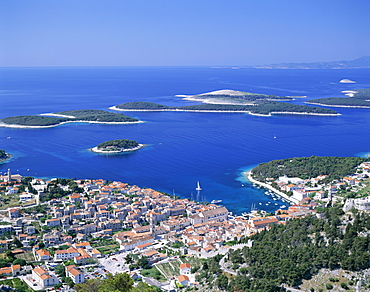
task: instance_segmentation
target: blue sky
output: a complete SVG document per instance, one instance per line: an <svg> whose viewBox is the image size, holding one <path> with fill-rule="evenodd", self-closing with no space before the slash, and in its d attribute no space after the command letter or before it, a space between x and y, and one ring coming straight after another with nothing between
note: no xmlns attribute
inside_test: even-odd
<svg viewBox="0 0 370 292"><path fill-rule="evenodd" d="M131 0L1 0L0 5L0 66L236 66L291 62L301 62L349 60L370 54L370 0L343 1L339 0L228 0Z"/></svg>

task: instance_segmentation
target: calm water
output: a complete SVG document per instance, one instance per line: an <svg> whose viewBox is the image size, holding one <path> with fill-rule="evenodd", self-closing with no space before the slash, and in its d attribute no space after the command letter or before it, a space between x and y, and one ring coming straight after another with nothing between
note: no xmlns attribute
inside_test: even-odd
<svg viewBox="0 0 370 292"><path fill-rule="evenodd" d="M222 199L229 210L238 213L250 210L252 204L271 212L285 202L274 201L261 190L254 188L245 181L242 171L262 162L289 157L319 155L349 156L362 155L370 151L370 109L338 109L342 115L338 117L290 116L259 117L242 114L163 112L152 113L144 112L130 112L126 114L144 120L144 124L122 125L71 124L48 129L18 129L0 128L0 149L5 149L14 156L9 162L0 165L0 172L4 172L9 168L15 173L40 177L97 178L127 182L144 187L150 187L189 198L196 195L196 182L200 181L202 188L201 197L207 200ZM187 68L4 68L0 69L0 118L16 115L27 115L66 110L87 109L106 109L113 105L131 101L149 101L172 105L191 104L173 96L177 94L194 94L221 89L230 89L280 95L307 95L293 102L301 104L306 100L314 98L342 96L341 91L358 88L370 88L370 70L275 70ZM87 149L109 139L132 139L150 145L135 153L118 155L99 155L91 153ZM345 78L356 80L357 84L340 84L339 80Z"/></svg>

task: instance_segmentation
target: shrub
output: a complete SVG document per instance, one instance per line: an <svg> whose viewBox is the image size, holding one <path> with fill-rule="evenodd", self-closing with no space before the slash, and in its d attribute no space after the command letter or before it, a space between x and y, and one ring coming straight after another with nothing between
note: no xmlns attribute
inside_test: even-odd
<svg viewBox="0 0 370 292"><path fill-rule="evenodd" d="M349 288L347 284L343 282L340 284L343 289L348 290Z"/></svg>
<svg viewBox="0 0 370 292"><path fill-rule="evenodd" d="M329 290L333 289L333 285L329 283L326 284L326 289Z"/></svg>

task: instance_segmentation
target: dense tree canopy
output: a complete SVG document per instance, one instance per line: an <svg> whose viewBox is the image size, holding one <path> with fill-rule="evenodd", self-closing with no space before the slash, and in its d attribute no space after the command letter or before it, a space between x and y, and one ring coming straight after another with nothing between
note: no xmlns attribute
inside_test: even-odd
<svg viewBox="0 0 370 292"><path fill-rule="evenodd" d="M12 117L9 117L1 119L1 123L2 122L6 124L16 125L37 126L50 126L60 124L60 123L68 121L67 119L61 118L50 117L40 116L16 116Z"/></svg>
<svg viewBox="0 0 370 292"><path fill-rule="evenodd" d="M339 106L345 106L364 107L370 107L370 102L366 100L357 98L323 98L319 99L313 99L306 103L317 104L332 106L338 105Z"/></svg>
<svg viewBox="0 0 370 292"><path fill-rule="evenodd" d="M150 109L155 110L170 109L174 107L172 107L163 105L155 103L149 102L130 102L128 103L120 104L116 106L117 108L124 109L144 109L148 110Z"/></svg>
<svg viewBox="0 0 370 292"><path fill-rule="evenodd" d="M354 173L356 167L367 159L359 157L326 157L313 156L309 157L291 158L280 160L274 160L266 163L262 163L252 170L253 177L263 182L267 178L272 178L276 179L281 176L295 177L299 177L303 179L312 178L322 175L328 175L327 181L330 181Z"/></svg>
<svg viewBox="0 0 370 292"><path fill-rule="evenodd" d="M126 116L122 114L99 110L77 110L75 111L67 111L55 113L58 114L76 117L74 118L54 117L42 116L21 116L9 117L1 119L0 121L6 124L11 124L29 126L50 126L57 125L63 122L83 121L90 122L137 122L138 119Z"/></svg>
<svg viewBox="0 0 370 292"><path fill-rule="evenodd" d="M366 235L370 230L370 214L354 213L350 224L343 219L343 211L339 206L325 209L322 220L313 215L302 219L295 219L288 221L286 225L275 225L268 231L263 231L245 239L245 241L253 240L254 244L251 248L245 248L228 252L227 260L239 274L237 276L227 277L219 270L219 258L215 257L207 260L198 272L197 279L202 284L215 285L222 290L230 292L241 291L251 292L260 291L285 291L281 284L292 286L299 285L303 279L309 279L316 274L321 268L334 269L341 268L352 271L360 271L370 267L370 236Z"/></svg>
<svg viewBox="0 0 370 292"><path fill-rule="evenodd" d="M103 149L109 147L117 148L118 149L131 149L139 146L139 144L137 141L125 139L120 139L118 140L114 140L108 141L101 143L96 147L99 149Z"/></svg>
<svg viewBox="0 0 370 292"><path fill-rule="evenodd" d="M253 247L231 252L230 257L231 262L241 264L247 264L247 270L250 277L258 279L291 285L298 285L302 279L308 279L314 275L322 268L336 269L341 268L353 271L359 271L370 267L369 260L370 237L359 236L359 233L370 227L370 214L357 214L353 224L348 223L343 234L341 229L342 223L341 217L343 213L340 208L334 207L325 210L324 219L313 217L291 220L285 225L276 225L269 231L264 231L251 237L254 242Z"/></svg>
<svg viewBox="0 0 370 292"><path fill-rule="evenodd" d="M126 273L120 273L113 275L111 274L107 274L107 278L103 280L99 279L91 279L86 281L85 283L78 284L73 288L78 292L156 292L161 290L154 287L150 286L145 283L140 283L134 287L134 282L130 276Z"/></svg>
<svg viewBox="0 0 370 292"><path fill-rule="evenodd" d="M8 158L8 155L5 151L5 150L0 149L0 160L2 160Z"/></svg>
<svg viewBox="0 0 370 292"><path fill-rule="evenodd" d="M317 107L313 107L305 105L298 105L284 102L264 101L259 101L252 105L243 105L221 104L205 104L175 107L171 107L159 104L146 102L133 102L117 105L116 107L121 109L142 110L164 110L203 111L231 111L250 112L256 114L261 114L268 115L272 113L304 113L327 114L336 114L338 113L332 110Z"/></svg>

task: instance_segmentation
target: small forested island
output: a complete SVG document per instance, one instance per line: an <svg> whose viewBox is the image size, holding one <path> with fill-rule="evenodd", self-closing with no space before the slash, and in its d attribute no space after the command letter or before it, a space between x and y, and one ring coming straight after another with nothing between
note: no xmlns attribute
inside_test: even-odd
<svg viewBox="0 0 370 292"><path fill-rule="evenodd" d="M175 107L162 105L160 104L148 102L131 102L117 105L109 109L123 111L174 111L209 112L241 112L248 113L253 115L270 116L274 114L295 114L318 115L334 116L339 115L336 111L316 107L312 107L304 105L299 105L282 102L268 101L260 101L252 105L219 104L207 104L184 106Z"/></svg>
<svg viewBox="0 0 370 292"><path fill-rule="evenodd" d="M72 111L65 111L32 116L17 116L0 119L0 126L4 127L23 128L35 128L54 127L65 123L76 122L98 123L101 124L114 124L137 123L141 122L138 119L126 116L126 115L100 110L74 110Z"/></svg>
<svg viewBox="0 0 370 292"><path fill-rule="evenodd" d="M0 163L3 162L11 157L11 155L5 152L7 151L0 149Z"/></svg>
<svg viewBox="0 0 370 292"><path fill-rule="evenodd" d="M134 151L138 150L145 146L144 144L139 144L137 141L125 139L120 139L116 140L112 140L101 143L95 147L94 147L89 150L93 151L91 152L108 154L113 153L118 153Z"/></svg>
<svg viewBox="0 0 370 292"><path fill-rule="evenodd" d="M226 89L227 90L219 90L201 94L195 95L176 95L176 97L183 97L184 100L199 101L203 103L218 104L253 104L259 101L264 101L291 100L294 98L285 96L283 97L274 95L270 95L239 91Z"/></svg>
<svg viewBox="0 0 370 292"><path fill-rule="evenodd" d="M337 107L345 107L366 108L370 108L370 89L361 89L357 90L343 91L348 97L328 98L314 99L306 102L306 103L311 104L324 106Z"/></svg>

